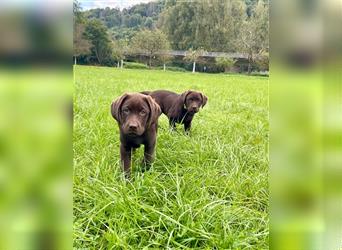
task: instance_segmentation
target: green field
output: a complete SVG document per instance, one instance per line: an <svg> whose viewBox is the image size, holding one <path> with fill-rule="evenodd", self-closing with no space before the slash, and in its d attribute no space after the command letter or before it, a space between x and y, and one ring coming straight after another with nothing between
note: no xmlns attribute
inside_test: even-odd
<svg viewBox="0 0 342 250"><path fill-rule="evenodd" d="M73 138L74 142L74 248L79 249L210 249L268 249L269 228L268 181L268 78L250 76L172 72L152 70L135 70L100 67L76 66L75 71L74 122ZM183 133L183 128L179 125L176 131L169 131L166 115L160 117L155 161L151 170L142 174L140 164L143 154L142 146L133 156L132 167L132 179L129 183L123 179L119 158L119 131L117 123L110 114L110 103L124 92L132 92L156 89L168 89L179 93L189 89L201 91L208 96L208 103L194 118L190 137Z"/></svg>

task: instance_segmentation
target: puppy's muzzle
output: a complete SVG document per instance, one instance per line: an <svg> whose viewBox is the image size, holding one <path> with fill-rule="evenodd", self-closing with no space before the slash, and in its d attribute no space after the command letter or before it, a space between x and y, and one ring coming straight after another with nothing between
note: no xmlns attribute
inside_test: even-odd
<svg viewBox="0 0 342 250"><path fill-rule="evenodd" d="M199 110L199 108L195 106L191 107L190 106L189 112L193 113L197 113Z"/></svg>
<svg viewBox="0 0 342 250"><path fill-rule="evenodd" d="M138 129L138 123L134 122L132 122L128 124L128 132L132 133L136 133Z"/></svg>

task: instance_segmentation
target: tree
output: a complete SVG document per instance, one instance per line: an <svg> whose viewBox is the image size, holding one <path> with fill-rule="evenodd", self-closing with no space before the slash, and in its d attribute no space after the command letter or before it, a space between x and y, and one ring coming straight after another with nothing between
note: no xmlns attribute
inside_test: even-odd
<svg viewBox="0 0 342 250"><path fill-rule="evenodd" d="M74 24L76 23L80 23L84 22L84 17L82 11L82 9L80 3L76 0L74 0L73 3L73 20Z"/></svg>
<svg viewBox="0 0 342 250"><path fill-rule="evenodd" d="M175 5L165 9L160 15L159 20L158 27L162 28L165 33L171 42L172 48L182 50L187 49L194 46L195 37L194 35L195 33L193 29L193 16L194 14L193 7L196 3L179 1Z"/></svg>
<svg viewBox="0 0 342 250"><path fill-rule="evenodd" d="M112 51L113 49L112 55L114 59L118 61L118 68L120 64L121 62L121 68L123 68L123 61L128 53L129 53L129 49L127 41L123 40L114 40L112 44Z"/></svg>
<svg viewBox="0 0 342 250"><path fill-rule="evenodd" d="M151 17L147 17L145 20L144 25L145 27L151 29L153 24L153 19Z"/></svg>
<svg viewBox="0 0 342 250"><path fill-rule="evenodd" d="M168 41L166 35L159 30L155 29L157 30L150 31L152 30L143 30L139 32L133 37L132 42L132 47L135 53L141 53L146 54L149 58L149 67L151 67L152 63L152 57L153 57L170 48L169 42Z"/></svg>
<svg viewBox="0 0 342 250"><path fill-rule="evenodd" d="M106 27L105 27L101 21L95 19L90 21L89 21L86 26L84 34L87 39L91 42L91 51L92 53L97 59L100 64L106 64L111 59L112 55L112 50L109 37L108 36Z"/></svg>
<svg viewBox="0 0 342 250"><path fill-rule="evenodd" d="M173 57L169 52L170 51L165 51L167 50L163 51L158 55L160 56L158 56L161 61L163 64L163 69L165 72L166 68L166 63L170 62L171 61Z"/></svg>
<svg viewBox="0 0 342 250"><path fill-rule="evenodd" d="M235 64L236 60L226 57L219 57L215 59L217 64L218 65L224 68L225 72L228 72L234 64Z"/></svg>
<svg viewBox="0 0 342 250"><path fill-rule="evenodd" d="M201 48L202 49L194 50L191 47L186 53L184 59L185 61L192 62L193 64L193 68L192 73L195 73L196 64L201 56L202 56L207 52Z"/></svg>
<svg viewBox="0 0 342 250"><path fill-rule="evenodd" d="M258 1L259 0L244 0L246 4L246 12L248 16L251 16L253 9Z"/></svg>
<svg viewBox="0 0 342 250"><path fill-rule="evenodd" d="M177 1L173 3L160 14L158 22L158 26L163 30L168 37L173 49L186 50L190 48L198 48L202 47L207 50L212 51L219 51L234 52L234 40L237 36L242 22L245 18L246 12L246 7L243 0L215 1L204 0L200 1Z"/></svg>
<svg viewBox="0 0 342 250"><path fill-rule="evenodd" d="M255 62L259 68L260 70L264 71L269 69L269 53L267 52L262 52L256 57Z"/></svg>
<svg viewBox="0 0 342 250"><path fill-rule="evenodd" d="M76 66L77 62L77 57L81 55L89 54L90 52L90 42L84 38L84 34L85 28L84 24L76 24L74 29L73 36L74 36L73 41L73 45L74 63Z"/></svg>
<svg viewBox="0 0 342 250"><path fill-rule="evenodd" d="M248 64L248 74L252 73L251 72L251 67L257 55L264 52L268 51L269 44L268 37L268 5L263 2L264 1L259 0L257 4L256 4L250 17L247 17L243 24L241 28L240 33L236 42L237 49L241 52L247 54Z"/></svg>
<svg viewBox="0 0 342 250"><path fill-rule="evenodd" d="M83 15L81 7L78 1L76 0L73 3L73 15L74 13L73 26L74 30L73 35L73 47L74 63L76 66L77 62L77 56L79 56L83 54L88 54L90 51L90 45L89 41L85 39L83 35L85 28L85 19Z"/></svg>
<svg viewBox="0 0 342 250"><path fill-rule="evenodd" d="M142 23L142 17L140 15L136 14L130 16L124 21L126 22L125 25L130 28L138 26Z"/></svg>

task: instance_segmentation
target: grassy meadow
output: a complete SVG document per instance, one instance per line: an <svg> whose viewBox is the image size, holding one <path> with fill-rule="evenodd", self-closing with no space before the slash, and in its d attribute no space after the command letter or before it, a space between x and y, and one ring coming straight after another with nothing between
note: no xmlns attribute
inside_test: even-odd
<svg viewBox="0 0 342 250"><path fill-rule="evenodd" d="M84 66L75 66L74 114L74 181L73 185L74 215L74 249L81 249L239 249L268 249L269 226L268 189L268 78L251 76L173 72L153 70L137 70ZM143 156L143 146L136 151L132 159L132 178L130 182L124 180L120 166L119 147L119 127L110 114L110 103L123 93L158 89L167 89L180 93L190 89L201 91L208 96L208 103L194 118L190 136L184 135L182 126L178 125L176 132L168 129L168 121L165 115L160 116L155 161L151 169L143 174L139 165Z"/></svg>

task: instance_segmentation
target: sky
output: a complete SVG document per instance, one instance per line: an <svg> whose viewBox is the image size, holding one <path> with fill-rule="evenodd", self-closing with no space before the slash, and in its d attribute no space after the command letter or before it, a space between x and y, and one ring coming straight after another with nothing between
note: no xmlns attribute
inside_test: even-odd
<svg viewBox="0 0 342 250"><path fill-rule="evenodd" d="M154 0L79 0L80 3L83 10L86 10L94 8L103 8L107 7L114 8L118 8L122 9L125 8L141 3L145 3L153 1Z"/></svg>

